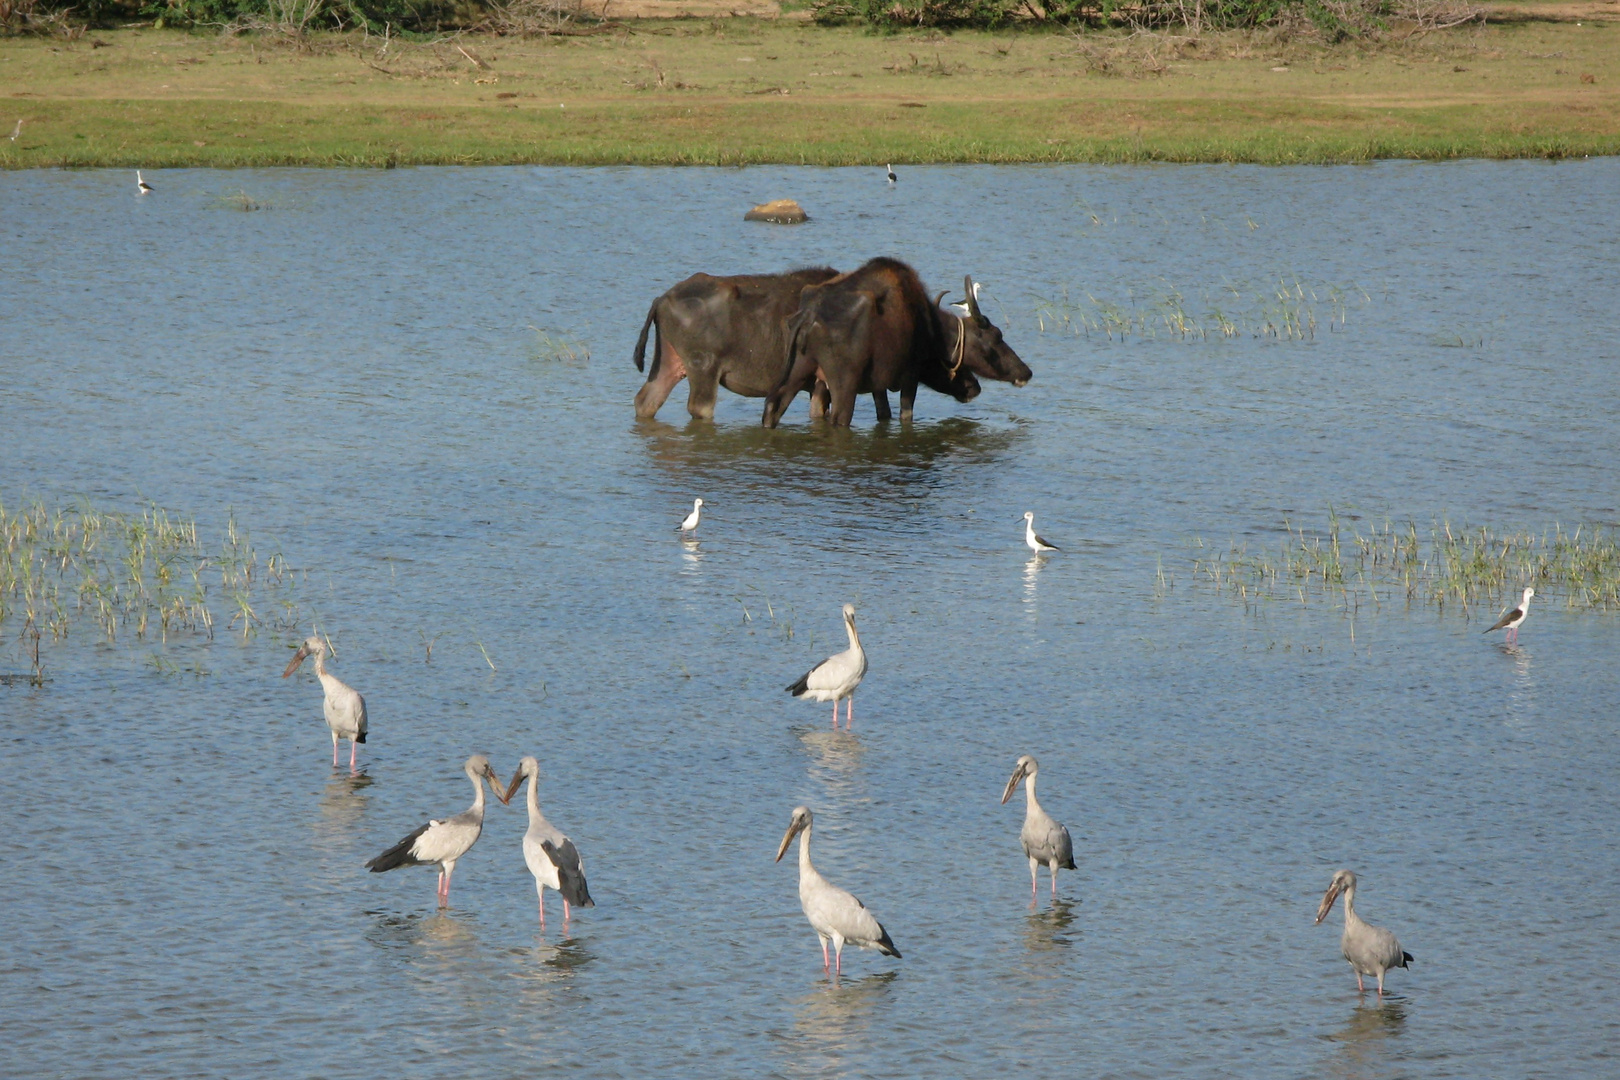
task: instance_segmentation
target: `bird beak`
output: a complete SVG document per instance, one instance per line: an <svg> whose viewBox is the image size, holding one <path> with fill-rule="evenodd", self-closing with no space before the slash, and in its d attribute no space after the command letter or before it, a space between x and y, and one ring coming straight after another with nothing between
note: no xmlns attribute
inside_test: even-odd
<svg viewBox="0 0 1620 1080"><path fill-rule="evenodd" d="M791 824L786 832L780 845L774 861L779 862L782 858L794 837L802 830L802 826L797 820Z"/></svg>
<svg viewBox="0 0 1620 1080"><path fill-rule="evenodd" d="M1018 784L1025 776L1025 771L1023 766L1019 766L1012 775L1004 791L1001 801L1003 805L1011 798Z"/></svg>
<svg viewBox="0 0 1620 1080"><path fill-rule="evenodd" d="M1329 887L1323 898L1313 925L1320 924L1329 913L1333 906L1340 891L1340 886L1336 883Z"/></svg>
<svg viewBox="0 0 1620 1080"><path fill-rule="evenodd" d="M308 647L300 646L289 664L284 671L283 678L287 677L294 673L309 654Z"/></svg>
<svg viewBox="0 0 1620 1080"><path fill-rule="evenodd" d="M523 773L521 765L507 787L504 795L501 795L501 801L505 804L509 804L511 798L519 787L523 778Z"/></svg>

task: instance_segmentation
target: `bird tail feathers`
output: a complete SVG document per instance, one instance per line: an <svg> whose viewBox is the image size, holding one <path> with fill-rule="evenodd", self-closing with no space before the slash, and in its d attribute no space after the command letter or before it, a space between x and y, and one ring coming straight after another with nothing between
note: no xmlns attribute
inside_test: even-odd
<svg viewBox="0 0 1620 1080"><path fill-rule="evenodd" d="M425 832L429 825L424 824L396 844L365 864L366 868L375 874L406 866L424 865L412 855L412 848L419 837Z"/></svg>
<svg viewBox="0 0 1620 1080"><path fill-rule="evenodd" d="M896 958L901 958L901 954L894 945L886 930L879 924L881 936L878 940L878 945L879 951L883 954L892 956Z"/></svg>
<svg viewBox="0 0 1620 1080"><path fill-rule="evenodd" d="M1413 963L1415 959L1410 953L1402 951L1402 967L1404 968Z"/></svg>
<svg viewBox="0 0 1620 1080"><path fill-rule="evenodd" d="M793 684L785 689L796 697L800 697L804 695L808 692L808 679L811 673L807 672L806 674Z"/></svg>
<svg viewBox="0 0 1620 1080"><path fill-rule="evenodd" d="M357 743L364 744L367 742L367 732L363 730L358 733L353 741Z"/></svg>

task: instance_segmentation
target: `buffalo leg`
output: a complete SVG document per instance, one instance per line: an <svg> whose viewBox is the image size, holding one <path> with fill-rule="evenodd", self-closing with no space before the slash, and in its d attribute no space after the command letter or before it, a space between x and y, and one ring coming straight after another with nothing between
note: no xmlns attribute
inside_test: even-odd
<svg viewBox="0 0 1620 1080"><path fill-rule="evenodd" d="M883 389L873 390L872 396L876 412L876 419L880 422L887 422L893 419L887 395L887 391Z"/></svg>
<svg viewBox="0 0 1620 1080"><path fill-rule="evenodd" d="M718 389L718 371L688 371L689 394L688 403L688 411L693 417L701 419L712 419L715 411Z"/></svg>
<svg viewBox="0 0 1620 1080"><path fill-rule="evenodd" d="M914 407L917 390L917 380L909 379L902 384L900 391L900 417L903 422L912 420Z"/></svg>
<svg viewBox="0 0 1620 1080"><path fill-rule="evenodd" d="M839 382L829 382L828 386L831 393L831 401L829 411L829 419L835 427L851 427L857 394L854 385L846 385Z"/></svg>
<svg viewBox="0 0 1620 1080"><path fill-rule="evenodd" d="M830 392L825 383L818 379L810 395L810 419L821 419L825 417L830 400Z"/></svg>
<svg viewBox="0 0 1620 1080"><path fill-rule="evenodd" d="M788 407L797 395L811 385L816 373L817 366L814 360L801 354L795 361L794 365L785 378L767 396L762 418L762 425L768 428L775 428Z"/></svg>
<svg viewBox="0 0 1620 1080"><path fill-rule="evenodd" d="M638 418L647 419L654 417L676 385L687 373L683 362L673 349L666 348L662 355L658 357L654 369L649 375L648 380L635 397L635 410Z"/></svg>

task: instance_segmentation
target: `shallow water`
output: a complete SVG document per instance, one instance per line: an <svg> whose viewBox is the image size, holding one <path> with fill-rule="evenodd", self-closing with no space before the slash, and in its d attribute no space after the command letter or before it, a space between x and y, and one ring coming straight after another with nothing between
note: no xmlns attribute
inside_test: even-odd
<svg viewBox="0 0 1620 1080"><path fill-rule="evenodd" d="M1616 619L1541 603L1511 651L1456 609L1240 603L1190 579L1197 543L1276 545L1282 524L1438 517L1523 528L1620 521L1617 161L1309 168L908 168L892 190L875 170L480 170L161 172L144 200L124 173L0 173L6 286L0 290L0 496L172 506L217 534L229 510L308 573L303 593L341 650L333 669L367 695L373 728L358 780L333 769L313 677L280 680L282 635L168 644L180 676L152 665L149 647L47 646L51 684L0 689L8 908L0 960L9 1072L37 1076L862 1076L1607 1076L1620 1035L1608 986L1617 949ZM758 430L759 402L723 396L715 424L685 422L683 386L653 424L634 422L631 347L651 298L686 274L855 263L880 252L906 257L938 289L973 273L1036 379L962 405L924 392L915 425L876 428L864 403L851 433L808 425L802 398L779 432ZM361 864L423 820L467 805L460 761L480 750L507 776L526 752L543 760L542 805L583 851L597 907L538 932L518 809L496 808L438 915L428 871L367 875ZM798 905L793 860L770 860L796 803L814 808L816 864L879 915L905 959L847 952L844 979L830 984ZM1357 995L1330 924L1311 926L1320 894L1339 865L1361 873L1360 911L1418 957L1383 1003ZM1073 831L1079 868L1032 908L1017 836L1023 801L996 802L1019 753L1040 757L1042 803ZM855 602L872 665L847 736L781 689L842 642L837 606ZM1077 335L1052 322L1065 293L1076 318L1111 304L1149 317L1150 333ZM1242 324L1237 335L1183 338L1162 323L1175 293L1208 329L1217 304ZM799 229L743 224L749 204L797 196L815 219ZM1019 540L1025 508L1063 552L1032 564ZM671 534L695 493L709 504L696 547ZM1317 318L1305 341L1255 332L1291 312ZM531 326L584 343L588 360L548 356ZM245 214L220 202L240 190L267 207ZM21 668L9 622L0 669Z"/></svg>

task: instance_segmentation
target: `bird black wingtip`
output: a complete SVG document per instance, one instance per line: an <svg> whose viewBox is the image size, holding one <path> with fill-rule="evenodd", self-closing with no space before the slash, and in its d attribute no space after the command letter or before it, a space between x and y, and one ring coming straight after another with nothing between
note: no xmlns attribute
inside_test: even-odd
<svg viewBox="0 0 1620 1080"><path fill-rule="evenodd" d="M1403 968L1408 966L1416 960L1410 953L1403 951L1402 955L1403 965L1402 963Z"/></svg>
<svg viewBox="0 0 1620 1080"><path fill-rule="evenodd" d="M786 691L797 697L802 695L808 692L808 680L810 672L806 674L793 684L787 687Z"/></svg>
<svg viewBox="0 0 1620 1080"><path fill-rule="evenodd" d="M367 733L363 731L357 735L353 741L360 744L365 744L367 741Z"/></svg>
<svg viewBox="0 0 1620 1080"><path fill-rule="evenodd" d="M886 930L880 926L881 937L878 942L880 952L898 958L902 958L901 954L892 941Z"/></svg>

